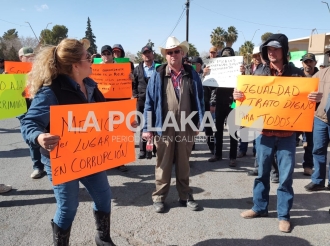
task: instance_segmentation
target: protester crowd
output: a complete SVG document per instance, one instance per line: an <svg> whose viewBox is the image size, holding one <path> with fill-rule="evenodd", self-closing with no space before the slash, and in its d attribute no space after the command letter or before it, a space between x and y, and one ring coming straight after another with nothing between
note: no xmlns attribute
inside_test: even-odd
<svg viewBox="0 0 330 246"><path fill-rule="evenodd" d="M132 95L137 99L136 110L144 115L144 124L140 133L140 138L138 159L148 158L148 144L153 145L152 152L156 158L155 177L155 189L152 196L154 210L158 213L164 212L166 198L169 192L173 163L175 168L176 184L180 204L194 211L200 210L189 184L190 167L189 159L195 143L186 140L199 134L198 129L206 112L213 114L217 131L213 132L212 127L205 127L206 142L210 152L209 162L218 162L223 160L223 132L227 117L233 109L233 102L244 99L244 93L234 88L203 86L202 81L212 70L200 57L188 57L189 46L186 41L180 42L176 37L168 37L165 47L160 47L160 52L167 59L164 65L154 59L154 50L148 45L141 48L142 61L135 68L131 62ZM308 53L301 58L301 69L289 62L290 56L288 38L283 34L274 34L265 42L253 50L251 65L241 65L238 69L242 75L264 76L309 77L319 78L318 92L311 91L307 99L316 104L313 132L300 132L266 129L253 141L254 169L246 173L251 176L256 176L253 188L253 205L251 209L240 213L244 219L268 216L270 182L279 183L277 191L277 209L280 232L291 232L290 215L294 197L292 177L295 164L296 147L301 136L304 148L303 174L311 176L310 184L306 184L305 189L311 192L330 189L330 172L326 186L327 149L330 138L330 127L328 122L330 114L329 86L330 78L330 69L320 65L321 71L316 68L317 61L314 54ZM57 46L45 47L35 54L31 48L23 47L19 52L20 61L33 61L32 71L28 74L28 112L18 117L23 138L29 146L33 167L31 178L38 179L46 175L52 182L52 172L49 154L60 142L60 136L50 134L50 105L59 105L113 101L109 98L105 98L91 78L93 58L100 55L87 53L89 44L88 40L63 39ZM70 230L79 204L78 197L79 181L85 186L93 200L93 211L97 231L95 240L97 245L115 245L112 241L110 235L111 196L110 187L105 171L58 185L52 185L58 207L51 223L55 245L69 245ZM167 112L173 113L176 122L180 123L183 115L188 115L196 110L197 114L192 119L194 126L187 124L185 130L176 130L174 126L169 126L163 131L150 132L148 126L162 128ZM233 168L237 166L236 158L243 158L247 155L248 143L230 136L229 167ZM114 58L125 58L124 48L119 44L103 46L100 54L103 64L115 62ZM231 47L226 47L219 51L214 47L210 47L208 59L220 59L236 55ZM10 192L11 186L0 184L0 193ZM3 59L0 59L0 72L7 72L3 66ZM180 137L181 141L168 141L172 137ZM149 112L153 116L152 121L146 116ZM128 171L127 167L121 166L120 171Z"/></svg>

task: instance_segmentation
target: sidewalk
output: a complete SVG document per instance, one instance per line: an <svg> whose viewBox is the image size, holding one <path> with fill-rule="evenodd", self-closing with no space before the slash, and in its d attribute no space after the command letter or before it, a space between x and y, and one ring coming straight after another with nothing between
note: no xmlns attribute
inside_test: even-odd
<svg viewBox="0 0 330 246"><path fill-rule="evenodd" d="M310 178L302 174L302 163L303 147L297 147L297 163L294 175L294 186L295 196L294 203L291 213L293 229L292 233L286 234L279 232L276 210L276 192L277 184L271 184L269 214L269 218L260 218L248 220L243 219L238 215L246 209L250 209L252 205L252 190L254 178L247 176L246 172L252 169L254 160L251 146L246 157L237 160L237 168L228 168L229 159L218 162L210 163L206 160L211 157L206 144L197 143L191 158L191 174L190 183L194 193L194 197L204 209L196 213L178 205L175 184L175 178L172 178L171 189L166 201L167 209L164 214L158 214L153 211L151 196L154 186L154 175L155 157L151 160L139 160L128 165L129 170L126 174L115 169L107 171L113 197L112 204L111 231L112 239L118 246L135 245L178 245L182 246L247 245L282 245L328 245L330 240L329 229L329 222L330 192L326 191L307 193L303 187L310 182ZM32 164L29 155L29 151L21 136L18 119L0 120L0 183L13 185L13 190L0 196L0 245L7 246L25 245L40 246L52 245L52 233L50 223L55 211L55 201L49 180L45 177L38 180L31 180ZM95 245L94 240L95 227L92 212L92 202L85 189L81 185L80 196L80 203L77 215L72 227L70 245ZM229 138L226 131L224 145L224 158L228 158L229 150Z"/></svg>

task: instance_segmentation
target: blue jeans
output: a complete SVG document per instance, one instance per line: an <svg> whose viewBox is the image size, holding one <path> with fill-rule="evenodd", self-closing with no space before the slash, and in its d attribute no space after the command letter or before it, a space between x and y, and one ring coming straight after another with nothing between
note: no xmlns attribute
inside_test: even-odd
<svg viewBox="0 0 330 246"><path fill-rule="evenodd" d="M41 161L41 157L40 148L39 146L35 146L31 144L29 146L30 154L33 164L33 169L36 170L36 169L40 170L44 170L44 165Z"/></svg>
<svg viewBox="0 0 330 246"><path fill-rule="evenodd" d="M314 171L311 177L312 182L315 184L321 185L325 185L326 174L327 154L327 149L330 138L330 125L326 123L315 117L314 118L313 140L314 144L313 149L313 153ZM328 179L330 178L330 168L329 170ZM330 184L330 179L329 182Z"/></svg>
<svg viewBox="0 0 330 246"><path fill-rule="evenodd" d="M290 218L289 212L292 207L294 195L292 185L293 181L292 176L294 170L295 162L296 140L295 132L294 134L288 137L277 137L273 136L271 137L260 135L256 140L257 153L256 153L259 165L258 170L258 177L255 179L253 191L253 199L254 205L252 208L253 211L260 214L268 213L270 182L270 174L275 152L275 145L277 148L276 153L279 172L279 185L277 191L277 211L279 220L289 220Z"/></svg>
<svg viewBox="0 0 330 246"><path fill-rule="evenodd" d="M243 153L246 153L248 149L248 142L242 142L240 138L239 140L239 151ZM255 139L253 142L253 151L254 155L256 153L255 144Z"/></svg>
<svg viewBox="0 0 330 246"><path fill-rule="evenodd" d="M70 227L72 223L76 214L79 203L79 181L83 184L93 200L93 209L96 211L101 211L107 213L109 213L111 209L111 192L107 177L107 175L105 171L98 173L75 180L71 181L58 185L53 186L54 193L56 198L57 208L53 221L61 228L65 230ZM45 169L47 173L49 179L52 183L52 174L50 165L45 165Z"/></svg>

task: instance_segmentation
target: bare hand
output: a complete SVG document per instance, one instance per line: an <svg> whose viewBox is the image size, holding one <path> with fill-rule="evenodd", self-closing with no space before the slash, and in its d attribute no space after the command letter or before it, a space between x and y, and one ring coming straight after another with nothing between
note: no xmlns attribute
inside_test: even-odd
<svg viewBox="0 0 330 246"><path fill-rule="evenodd" d="M313 102L317 102L317 103L321 101L323 94L324 93L318 92L311 92L308 96L309 101Z"/></svg>
<svg viewBox="0 0 330 246"><path fill-rule="evenodd" d="M142 138L146 140L148 140L152 138L153 137L153 133L151 132L143 132L142 134Z"/></svg>
<svg viewBox="0 0 330 246"><path fill-rule="evenodd" d="M205 76L209 74L211 70L209 67L205 67L203 70L203 76Z"/></svg>
<svg viewBox="0 0 330 246"><path fill-rule="evenodd" d="M58 144L60 140L60 136L54 135L49 134L51 133L43 133L38 136L37 140L40 146L49 151L51 151L55 149L55 148Z"/></svg>
<svg viewBox="0 0 330 246"><path fill-rule="evenodd" d="M234 87L233 98L236 100L240 100L244 98L244 96L243 92L240 91L235 88Z"/></svg>
<svg viewBox="0 0 330 246"><path fill-rule="evenodd" d="M216 107L214 106L210 106L210 110L211 114L215 113Z"/></svg>

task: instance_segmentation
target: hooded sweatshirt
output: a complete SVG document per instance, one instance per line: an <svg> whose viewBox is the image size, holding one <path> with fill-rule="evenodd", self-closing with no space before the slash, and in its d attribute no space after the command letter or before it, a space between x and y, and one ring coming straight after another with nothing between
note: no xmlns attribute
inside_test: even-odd
<svg viewBox="0 0 330 246"><path fill-rule="evenodd" d="M125 52L121 44L114 44L112 47L112 49L115 49L116 48L121 50L121 53L120 58L124 58L125 56ZM130 60L131 67L131 71L133 74L134 69L134 65Z"/></svg>

